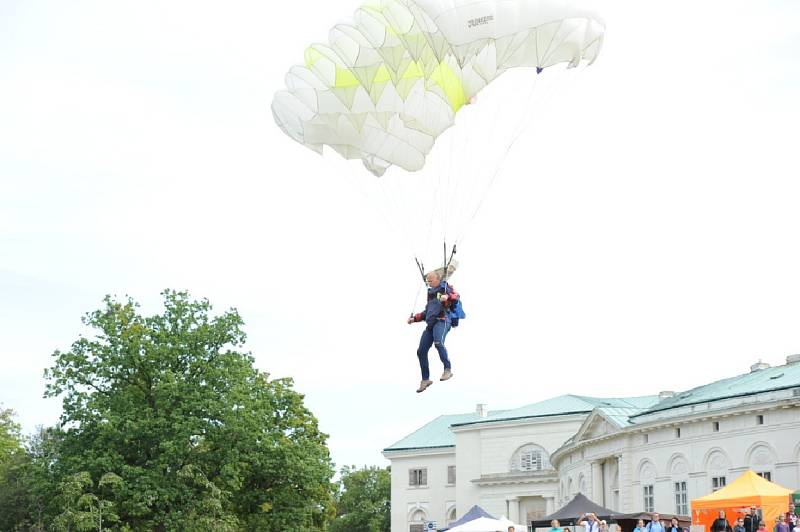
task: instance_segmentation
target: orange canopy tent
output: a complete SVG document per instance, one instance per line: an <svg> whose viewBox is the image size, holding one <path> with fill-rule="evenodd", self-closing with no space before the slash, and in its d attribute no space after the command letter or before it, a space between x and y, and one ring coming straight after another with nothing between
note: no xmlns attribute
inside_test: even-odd
<svg viewBox="0 0 800 532"><path fill-rule="evenodd" d="M737 518L745 513L752 507L760 509L768 531L772 530L778 515L787 512L792 490L782 487L763 478L752 471L746 471L732 483L708 495L691 501L693 525L705 525L705 530L709 531L720 510L724 510L729 523L733 526Z"/></svg>

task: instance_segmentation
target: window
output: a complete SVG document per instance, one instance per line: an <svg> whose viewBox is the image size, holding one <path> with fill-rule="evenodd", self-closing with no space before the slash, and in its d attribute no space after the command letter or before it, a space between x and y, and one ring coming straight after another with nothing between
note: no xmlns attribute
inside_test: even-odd
<svg viewBox="0 0 800 532"><path fill-rule="evenodd" d="M529 443L516 450L511 459L510 464L510 471L530 472L551 469L552 467L549 462L549 456L546 450L540 446L532 443Z"/></svg>
<svg viewBox="0 0 800 532"><path fill-rule="evenodd" d="M758 472L757 474L763 478L769 481L771 481L771 472Z"/></svg>
<svg viewBox="0 0 800 532"><path fill-rule="evenodd" d="M542 453L538 450L525 450L520 455L520 470L525 471L537 471L542 469Z"/></svg>
<svg viewBox="0 0 800 532"><path fill-rule="evenodd" d="M427 486L427 469L423 468L417 469L409 469L409 486L416 487L423 486Z"/></svg>
<svg viewBox="0 0 800 532"><path fill-rule="evenodd" d="M675 491L676 514L681 515L688 515L688 500L687 481L683 481L674 483Z"/></svg>
<svg viewBox="0 0 800 532"><path fill-rule="evenodd" d="M681 438L681 430L680 428L676 428L675 431L675 438Z"/></svg>
<svg viewBox="0 0 800 532"><path fill-rule="evenodd" d="M410 518L409 527L409 532L425 532L425 527L426 515L423 510L419 510L414 511Z"/></svg>
<svg viewBox="0 0 800 532"><path fill-rule="evenodd" d="M719 422L713 422L712 425L712 431L715 432L719 432Z"/></svg>
<svg viewBox="0 0 800 532"><path fill-rule="evenodd" d="M654 512L654 485L643 485L644 507L644 512Z"/></svg>
<svg viewBox="0 0 800 532"><path fill-rule="evenodd" d="M720 477L712 477L711 482L712 491L716 491L726 485L726 477L722 476L718 476Z"/></svg>
<svg viewBox="0 0 800 532"><path fill-rule="evenodd" d="M757 415L756 418L756 425L763 425L764 423L764 416L762 415Z"/></svg>
<svg viewBox="0 0 800 532"><path fill-rule="evenodd" d="M457 520L456 508L454 507L448 512L447 519L448 524L449 524Z"/></svg>
<svg viewBox="0 0 800 532"><path fill-rule="evenodd" d="M452 465L447 467L447 483L450 484L455 484L456 480L456 466Z"/></svg>

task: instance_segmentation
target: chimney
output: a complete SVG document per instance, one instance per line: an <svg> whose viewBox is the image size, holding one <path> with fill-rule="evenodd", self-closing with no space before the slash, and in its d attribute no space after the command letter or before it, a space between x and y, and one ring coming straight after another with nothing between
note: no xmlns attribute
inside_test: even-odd
<svg viewBox="0 0 800 532"><path fill-rule="evenodd" d="M751 373L770 368L770 365L759 360L756 364L754 364L750 367Z"/></svg>
<svg viewBox="0 0 800 532"><path fill-rule="evenodd" d="M792 365L800 363L800 354L793 354L795 355L791 355L787 356L786 361L786 365Z"/></svg>
<svg viewBox="0 0 800 532"><path fill-rule="evenodd" d="M480 403L476 405L476 411L477 415L483 418L487 417L488 413L487 406L487 404Z"/></svg>
<svg viewBox="0 0 800 532"><path fill-rule="evenodd" d="M671 398L675 396L675 392L673 391L660 391L658 397L659 395L659 402L663 401L666 399Z"/></svg>

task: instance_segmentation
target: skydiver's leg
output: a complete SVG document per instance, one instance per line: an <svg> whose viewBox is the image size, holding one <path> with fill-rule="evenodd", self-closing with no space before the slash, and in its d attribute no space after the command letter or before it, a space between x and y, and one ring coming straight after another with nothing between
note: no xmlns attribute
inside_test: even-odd
<svg viewBox="0 0 800 532"><path fill-rule="evenodd" d="M444 344L446 336L449 331L450 327L449 321L444 320L440 321L437 321L433 328L432 333L433 343L439 354L440 359L444 366L445 371L451 369L451 364L449 359L447 350Z"/></svg>
<svg viewBox="0 0 800 532"><path fill-rule="evenodd" d="M429 380L429 376L428 351L434 342L433 329L430 325L427 325L421 336L419 346L417 353L422 375L422 380Z"/></svg>

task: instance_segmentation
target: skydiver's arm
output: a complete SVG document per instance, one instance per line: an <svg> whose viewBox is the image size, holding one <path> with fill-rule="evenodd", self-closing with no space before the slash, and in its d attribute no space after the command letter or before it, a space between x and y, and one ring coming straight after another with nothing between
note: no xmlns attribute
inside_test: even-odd
<svg viewBox="0 0 800 532"><path fill-rule="evenodd" d="M412 316L408 318L408 322L409 324L417 322L423 321L425 313L424 312L420 312L420 313L413 314Z"/></svg>

